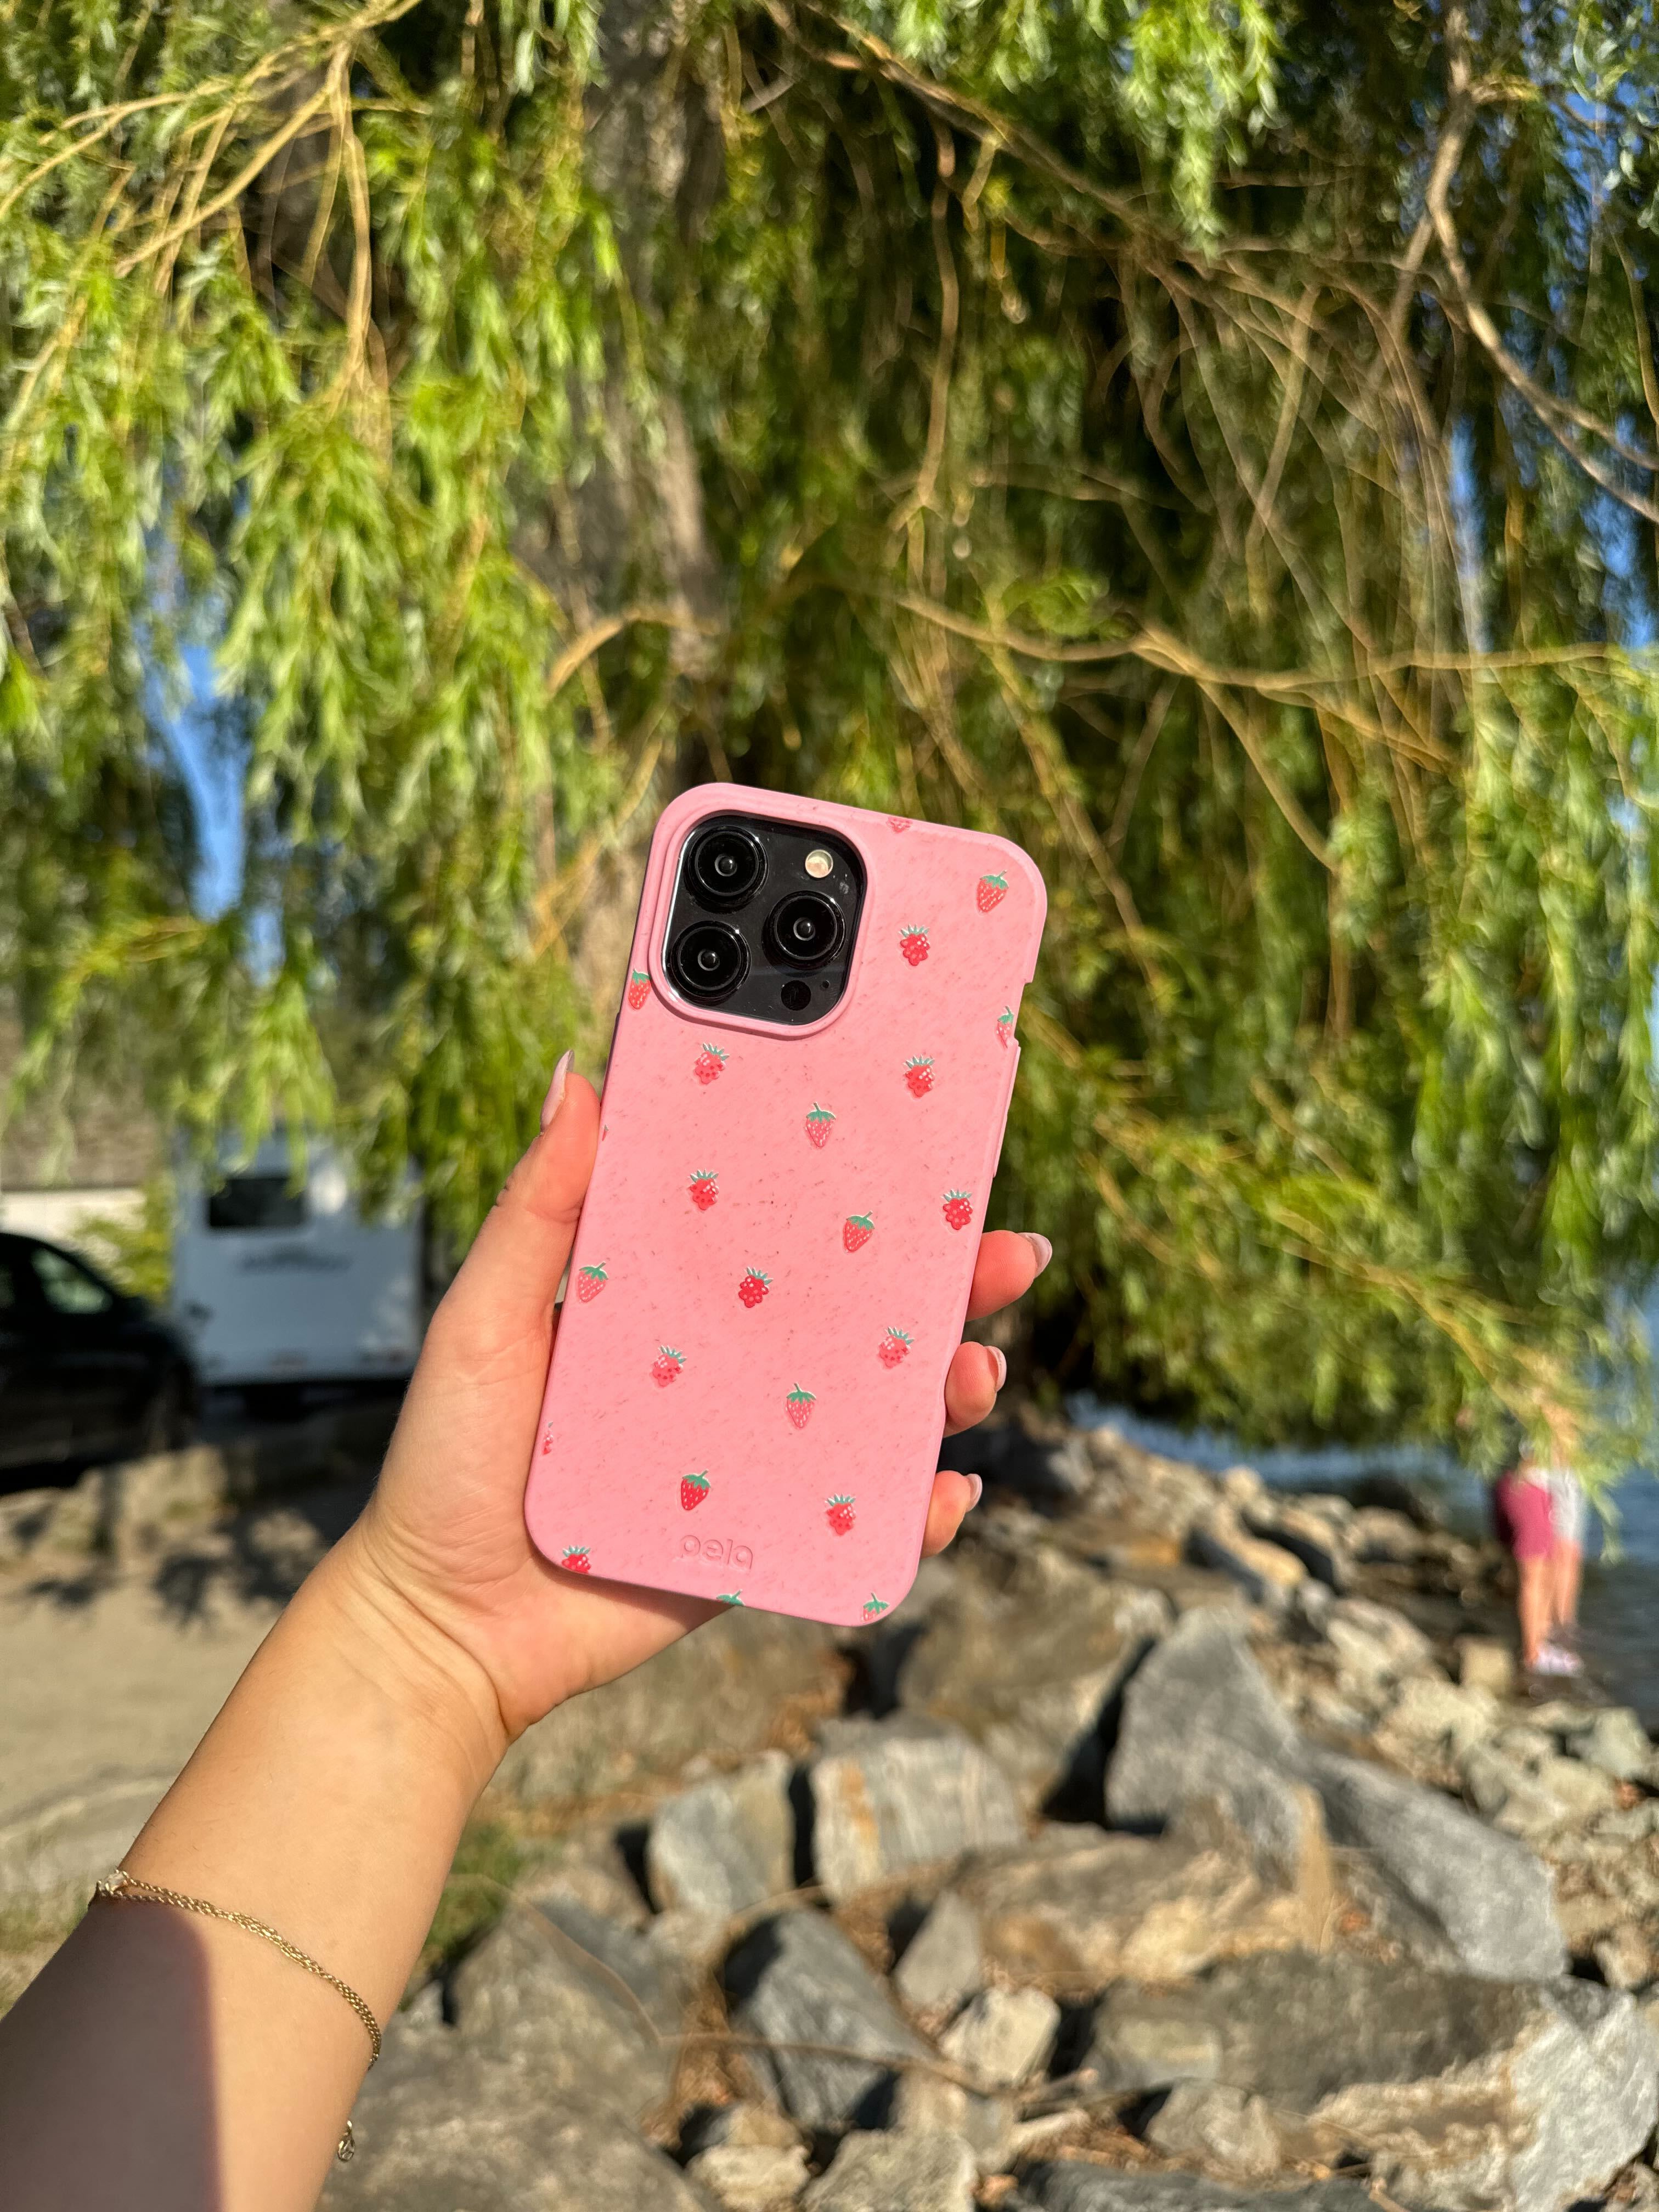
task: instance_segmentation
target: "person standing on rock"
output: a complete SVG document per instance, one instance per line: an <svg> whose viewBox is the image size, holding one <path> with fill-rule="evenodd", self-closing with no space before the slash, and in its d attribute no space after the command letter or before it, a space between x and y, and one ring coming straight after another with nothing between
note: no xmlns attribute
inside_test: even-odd
<svg viewBox="0 0 1659 2212"><path fill-rule="evenodd" d="M433 1320L374 1492L362 1517L307 1578L264 1641L195 1753L76 1930L0 2024L0 2194L8 2212L112 2206L135 2212L310 2212L336 2157L350 2157L349 2109L425 1938L463 1826L510 1741L556 1705L626 1672L723 1609L714 1602L562 1574L531 1547L522 1506L563 1273L599 1140L599 1100L564 1054L555 1071L538 1135L514 1172ZM969 1311L987 1316L1023 1295L1050 1256L1042 1237L996 1231L981 1238ZM1000 1352L964 1342L949 1365L944 1406L952 1431L987 1418L1006 1372ZM944 1549L981 1493L978 1476L941 1471L933 1482L923 1550Z"/></svg>
<svg viewBox="0 0 1659 2212"><path fill-rule="evenodd" d="M1578 1671L1579 1663L1571 1648L1577 1637L1588 1510L1586 1495L1571 1464L1577 1450L1577 1431L1571 1414L1564 1407L1552 1403L1546 1410L1553 1454L1547 1474L1551 1499L1553 1545L1551 1577L1549 1640L1551 1646L1573 1662L1571 1671Z"/></svg>
<svg viewBox="0 0 1659 2212"><path fill-rule="evenodd" d="M1548 1641L1554 1614L1557 1547L1550 1471L1529 1444L1523 1447L1516 1464L1498 1478L1492 1498L1497 1534L1516 1565L1516 1604L1522 1668L1530 1672L1556 1675L1580 1671L1577 1659Z"/></svg>

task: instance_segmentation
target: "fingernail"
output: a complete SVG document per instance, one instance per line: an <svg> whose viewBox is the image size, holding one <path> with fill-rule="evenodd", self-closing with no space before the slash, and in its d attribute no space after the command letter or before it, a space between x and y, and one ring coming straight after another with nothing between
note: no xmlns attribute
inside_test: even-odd
<svg viewBox="0 0 1659 2212"><path fill-rule="evenodd" d="M980 1504L983 1490L982 1478L977 1473L970 1473L964 1475L964 1479L972 1487L972 1495L965 1510L970 1511Z"/></svg>
<svg viewBox="0 0 1659 2212"><path fill-rule="evenodd" d="M1021 1232L1032 1248L1036 1260L1036 1271L1039 1274L1045 1270L1052 1259L1053 1249L1051 1242L1039 1232Z"/></svg>
<svg viewBox="0 0 1659 2212"><path fill-rule="evenodd" d="M1000 1348L994 1346L988 1347L996 1367L995 1388L1000 1391L1006 1382L1007 1364L1006 1356Z"/></svg>
<svg viewBox="0 0 1659 2212"><path fill-rule="evenodd" d="M556 1115L565 1091L568 1077L574 1061L574 1049L567 1049L556 1062L540 1114L540 1127L544 1130L548 1128Z"/></svg>

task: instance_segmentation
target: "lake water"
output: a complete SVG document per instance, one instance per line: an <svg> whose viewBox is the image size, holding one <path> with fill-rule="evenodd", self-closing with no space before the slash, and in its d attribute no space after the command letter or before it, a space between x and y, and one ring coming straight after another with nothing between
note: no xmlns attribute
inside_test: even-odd
<svg viewBox="0 0 1659 2212"><path fill-rule="evenodd" d="M1582 1651L1589 1672L1617 1702L1635 1706L1650 1731L1659 1732L1659 1480L1638 1471L1621 1484L1616 1495L1618 1558L1602 1558L1603 1535L1593 1515L1581 1612ZM1275 1487L1341 1490L1367 1474L1389 1474L1412 1481L1433 1494L1451 1525L1480 1534L1491 1533L1486 1488L1445 1456L1415 1449L1252 1451L1213 1431L1176 1430L1084 1395L1068 1402L1068 1413L1080 1428L1108 1425L1146 1449L1215 1472L1242 1462L1252 1466Z"/></svg>

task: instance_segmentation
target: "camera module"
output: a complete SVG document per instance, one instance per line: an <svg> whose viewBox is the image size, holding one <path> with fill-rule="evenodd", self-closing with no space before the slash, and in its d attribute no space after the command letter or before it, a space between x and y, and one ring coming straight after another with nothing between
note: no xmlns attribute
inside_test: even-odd
<svg viewBox="0 0 1659 2212"><path fill-rule="evenodd" d="M695 896L703 904L723 911L741 905L757 891L765 873L765 854L758 837L745 829L726 823L706 830L694 841L687 855L684 873Z"/></svg>
<svg viewBox="0 0 1659 2212"><path fill-rule="evenodd" d="M749 969L748 950L736 930L724 922L703 921L692 924L677 937L669 949L668 963L675 982L686 996L707 1002L724 998L738 987Z"/></svg>
<svg viewBox="0 0 1659 2212"><path fill-rule="evenodd" d="M773 957L786 965L806 970L822 966L836 953L844 935L844 920L837 906L821 892L799 892L781 900L768 916L765 929L767 945Z"/></svg>

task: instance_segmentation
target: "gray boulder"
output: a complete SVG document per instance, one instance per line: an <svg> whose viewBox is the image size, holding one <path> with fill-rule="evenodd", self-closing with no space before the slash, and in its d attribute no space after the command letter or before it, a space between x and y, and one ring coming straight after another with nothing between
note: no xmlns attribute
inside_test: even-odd
<svg viewBox="0 0 1659 2212"><path fill-rule="evenodd" d="M1247 2192L1195 2174L1129 2172L1079 2162L1057 2162L1039 2166L1027 2173L1012 2212L1375 2212L1375 2199L1361 2184L1334 2181L1283 2191Z"/></svg>
<svg viewBox="0 0 1659 2212"><path fill-rule="evenodd" d="M975 2165L973 2152L962 2136L942 2133L852 2133L843 2139L828 2171L809 2187L803 2201L807 2212L973 2212Z"/></svg>
<svg viewBox="0 0 1659 2212"><path fill-rule="evenodd" d="M1645 1778L1653 1758L1653 1747L1636 1712L1626 1706L1599 1711L1586 1728L1568 1736L1567 1747L1572 1756L1618 1781L1633 1781Z"/></svg>
<svg viewBox="0 0 1659 2212"><path fill-rule="evenodd" d="M781 1752L770 1752L744 1768L682 1793L659 1807L651 1824L645 1856L652 1899L661 1911L690 1911L723 1921L778 1897L793 1885L794 1828L789 1796L790 1762Z"/></svg>
<svg viewBox="0 0 1659 2212"><path fill-rule="evenodd" d="M1048 2063L1060 2024L1060 2007L1045 1992L1034 1989L1011 1990L993 1987L973 1998L939 2040L942 2056L975 2079L980 2087L992 2090L1019 2088Z"/></svg>
<svg viewBox="0 0 1659 2212"><path fill-rule="evenodd" d="M902 1955L891 1978L903 2002L920 2013L937 2013L952 2008L983 1985L983 1958L977 1917L958 1895L948 1891L936 1900Z"/></svg>
<svg viewBox="0 0 1659 2212"><path fill-rule="evenodd" d="M1188 1553L1194 1563L1229 1577L1239 1584L1251 1601L1276 1613L1282 1613L1297 1587L1305 1579L1307 1571L1301 1559L1279 1545L1251 1534L1234 1505L1223 1499L1195 1522L1188 1538Z"/></svg>
<svg viewBox="0 0 1659 2212"><path fill-rule="evenodd" d="M1243 2179L1264 2179L1286 2163L1286 2150L1265 2100L1218 2081L1188 2080L1178 2082L1144 2129L1146 2142L1166 2158L1185 2160Z"/></svg>
<svg viewBox="0 0 1659 2212"><path fill-rule="evenodd" d="M689 2160L685 2172L727 2212L777 2212L796 2203L808 2179L806 2154L802 2146L721 2144L701 2152Z"/></svg>
<svg viewBox="0 0 1659 2212"><path fill-rule="evenodd" d="M933 2070L915 2069L899 2076L895 2086L887 2124L890 2129L900 2132L959 2136L968 2142L981 2173L1004 2171L1014 2136L1014 2104L1006 2095L977 2095Z"/></svg>
<svg viewBox="0 0 1659 2212"><path fill-rule="evenodd" d="M933 1612L901 1664L896 1684L897 1700L909 1711L953 1723L972 1735L1010 1778L1024 1805L1032 1809L1068 1778L1098 1797L1102 1774L1100 1717L1147 1645L1169 1626L1170 1607L1159 1593L1107 1578L1044 1545L1021 1552L1004 1583L994 1588L980 1576L961 1576Z"/></svg>
<svg viewBox="0 0 1659 2212"><path fill-rule="evenodd" d="M1659 2105L1659 2045L1630 1997L1585 1983L1513 1984L1358 1957L1277 1954L1225 1964L1186 1990L1113 1990L1100 2007L1085 2066L1105 2088L1148 2087L1148 2057L1161 2036L1169 2063L1267 2101L1291 2153L1328 2164L1363 2154L1373 2175L1399 2201L1434 2212L1471 2212L1500 2203L1551 2212L1595 2192L1641 2148Z"/></svg>
<svg viewBox="0 0 1659 2212"><path fill-rule="evenodd" d="M792 2117L810 2128L840 2128L882 2120L890 2096L895 2063L928 2057L927 2047L898 2015L885 1990L842 1932L820 1913L804 1911L780 1916L757 1928L727 1962L726 1975L738 2030L770 2046L744 2054ZM860 2054L851 2057L831 2056L823 2047Z"/></svg>
<svg viewBox="0 0 1659 2212"><path fill-rule="evenodd" d="M859 1720L830 1723L821 1734L823 1747L808 1770L813 1807L812 1853L817 1877L830 1898L837 1902L913 1868L1023 1839L1025 1824L1010 1784L998 1766L959 1729L917 1717L901 1715L883 1722Z"/></svg>
<svg viewBox="0 0 1659 2212"><path fill-rule="evenodd" d="M1109 1773L1106 1802L1115 1822L1144 1827L1168 1819L1199 1792L1220 1795L1268 1863L1282 1862L1293 1838L1294 1784L1308 1784L1318 1794L1332 1842L1364 1854L1370 1879L1389 1901L1395 1930L1425 1955L1498 1978L1546 1976L1563 1971L1566 1960L1547 1871L1518 1841L1494 1832L1442 1795L1370 1765L1307 1744L1293 1728L1235 1626L1213 1614L1193 1613L1152 1652L1126 1689L1117 1746Z"/></svg>
<svg viewBox="0 0 1659 2212"><path fill-rule="evenodd" d="M636 2118L667 2092L672 2057L647 2005L615 1971L540 1914L515 1910L463 1960L450 1979L449 1999L455 2022L451 2040L482 2057L518 2063L532 2069L545 2092ZM618 1941L637 1944L643 1941L620 1929L612 1931Z"/></svg>

